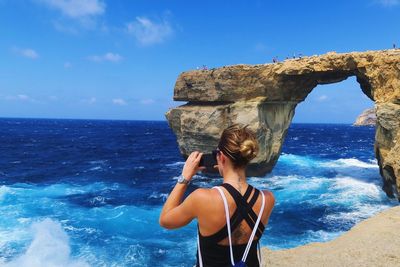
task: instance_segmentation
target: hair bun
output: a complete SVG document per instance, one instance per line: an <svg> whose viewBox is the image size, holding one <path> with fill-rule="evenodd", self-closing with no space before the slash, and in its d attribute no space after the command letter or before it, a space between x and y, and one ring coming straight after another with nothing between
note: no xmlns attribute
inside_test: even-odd
<svg viewBox="0 0 400 267"><path fill-rule="evenodd" d="M240 146L240 153L242 157L249 161L250 161L256 157L258 152L258 148L257 144L254 140L250 139L246 139Z"/></svg>
<svg viewBox="0 0 400 267"><path fill-rule="evenodd" d="M223 152L227 156L231 159L235 167L246 167L250 161L256 157L259 151L259 147L257 137L253 131L246 126L243 126L239 124L233 124L224 130L221 136L218 146Z"/></svg>

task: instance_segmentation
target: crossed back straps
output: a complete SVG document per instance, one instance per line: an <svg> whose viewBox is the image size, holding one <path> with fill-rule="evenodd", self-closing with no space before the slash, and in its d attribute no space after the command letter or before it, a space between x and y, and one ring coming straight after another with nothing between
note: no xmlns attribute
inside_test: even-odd
<svg viewBox="0 0 400 267"><path fill-rule="evenodd" d="M265 205L265 197L263 192L261 192L262 197L262 203L260 211L258 217L252 209L252 207L256 201L258 196L261 193L256 189L252 198L248 204L246 201L250 196L252 189L249 185L245 193L244 197L234 188L228 184L221 185L229 192L234 199L237 207L233 216L229 219L229 208L227 200L224 193L222 189L218 187L213 187L218 190L223 200L226 220L226 225L223 229L227 228L226 232L228 236L229 244L230 257L232 266L246 266L245 262L250 251L251 246L255 236L258 231L259 233L259 228L261 220ZM239 214L235 217L242 217L239 223L244 220L251 226L252 231L242 256L242 259L236 263L235 263L233 251L232 236L231 234L234 230L234 228L231 229L231 221L235 214ZM197 241L198 245L198 258L199 266L203 267L203 263L201 250L200 245L200 234L198 231L198 237ZM254 214L256 218L254 221L251 214ZM261 258L259 256L259 262L261 262Z"/></svg>
<svg viewBox="0 0 400 267"><path fill-rule="evenodd" d="M250 196L254 188L250 184L248 187L244 195L243 196L230 184L225 183L220 186L225 188L234 200L237 207L234 213L230 218L230 224L231 232L234 232L237 227L245 220L249 227L253 229L257 220L258 215L254 212L253 207L257 200L260 192L257 188L250 200ZM203 236L201 237L209 242L218 243L228 237L227 229L227 225L226 225L214 234L209 236ZM257 239L261 238L263 232L265 227L261 222L257 228L256 235Z"/></svg>

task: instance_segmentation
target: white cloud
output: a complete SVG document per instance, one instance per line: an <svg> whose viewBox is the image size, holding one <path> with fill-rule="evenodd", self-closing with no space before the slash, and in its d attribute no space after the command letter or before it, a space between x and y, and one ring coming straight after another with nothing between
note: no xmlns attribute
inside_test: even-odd
<svg viewBox="0 0 400 267"><path fill-rule="evenodd" d="M118 62L122 60L124 58L118 54L113 53L109 52L103 55L96 55L88 57L89 60L96 62L101 62L105 61L114 62Z"/></svg>
<svg viewBox="0 0 400 267"><path fill-rule="evenodd" d="M173 34L173 30L170 24L167 20L164 20L159 23L152 21L148 18L144 17L136 17L136 20L131 22L127 24L127 29L128 33L133 34L133 35L141 45L150 45L163 42L169 37Z"/></svg>
<svg viewBox="0 0 400 267"><path fill-rule="evenodd" d="M112 99L112 103L116 105L122 105L120 106L127 105L127 103L124 99L120 98L114 98L116 99Z"/></svg>
<svg viewBox="0 0 400 267"><path fill-rule="evenodd" d="M318 97L317 100L317 101L321 102L327 100L328 98L328 96L324 95L322 95Z"/></svg>
<svg viewBox="0 0 400 267"><path fill-rule="evenodd" d="M88 30L94 30L98 28L98 17L105 13L106 5L104 0L32 0L47 7L56 10L60 12L64 16L59 16L52 21L54 28L59 31L70 34L79 34L81 29Z"/></svg>
<svg viewBox="0 0 400 267"><path fill-rule="evenodd" d="M19 94L17 95L9 95L4 97L5 100L13 101L30 102L37 102L36 100L25 94Z"/></svg>
<svg viewBox="0 0 400 267"><path fill-rule="evenodd" d="M85 104L89 104L91 105L96 103L97 102L97 98L96 97L92 97L87 99L82 99L81 102Z"/></svg>
<svg viewBox="0 0 400 267"><path fill-rule="evenodd" d="M62 14L68 17L73 18L81 18L99 15L103 14L105 10L105 2L98 0L37 0L51 8L59 10Z"/></svg>
<svg viewBox="0 0 400 267"><path fill-rule="evenodd" d="M17 98L21 100L25 101L29 99L30 99L30 97L24 94L20 94L16 96L18 97Z"/></svg>
<svg viewBox="0 0 400 267"><path fill-rule="evenodd" d="M143 99L139 102L144 105L149 105L154 103L156 102L152 99Z"/></svg>
<svg viewBox="0 0 400 267"><path fill-rule="evenodd" d="M53 25L56 30L60 32L67 33L72 35L76 35L79 33L79 29L74 25L70 23L63 22L62 20L54 21L53 20Z"/></svg>
<svg viewBox="0 0 400 267"><path fill-rule="evenodd" d="M23 57L29 58L31 59L35 59L39 58L39 54L34 50L30 48L22 48L22 49L17 47L13 47L12 50L17 54Z"/></svg>
<svg viewBox="0 0 400 267"><path fill-rule="evenodd" d="M72 64L69 62L65 62L64 64L64 68L68 69L72 67Z"/></svg>
<svg viewBox="0 0 400 267"><path fill-rule="evenodd" d="M377 0L376 2L381 5L385 7L389 7L396 6L400 4L400 0Z"/></svg>

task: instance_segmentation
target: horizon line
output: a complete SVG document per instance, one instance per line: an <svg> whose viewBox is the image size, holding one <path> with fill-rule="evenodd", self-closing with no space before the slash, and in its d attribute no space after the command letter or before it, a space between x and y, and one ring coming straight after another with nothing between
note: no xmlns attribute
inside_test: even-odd
<svg viewBox="0 0 400 267"><path fill-rule="evenodd" d="M32 120L71 120L92 121L136 121L141 122L139 121L146 122L168 122L167 119L162 120L156 119L150 119L146 120L142 119L108 119L88 118L61 118L41 117L0 117L0 120L7 119L11 119ZM351 125L354 123L346 122L292 122L289 124L338 124Z"/></svg>

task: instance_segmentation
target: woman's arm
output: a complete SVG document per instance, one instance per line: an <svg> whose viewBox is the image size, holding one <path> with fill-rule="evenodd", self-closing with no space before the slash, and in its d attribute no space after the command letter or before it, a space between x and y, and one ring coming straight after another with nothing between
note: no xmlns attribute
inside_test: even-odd
<svg viewBox="0 0 400 267"><path fill-rule="evenodd" d="M168 229L173 229L181 227L187 224L197 216L196 211L195 204L199 202L195 200L201 195L201 190L197 190L192 193L182 202L183 197L188 185L184 184L177 183L168 197L161 212L159 220L160 225ZM198 167L202 154L196 151L191 153L186 161L182 171L182 174L186 180L190 181L197 171L204 169L203 167Z"/></svg>

